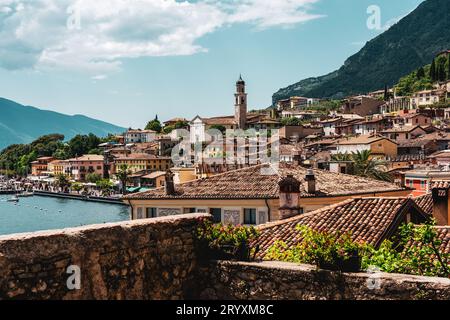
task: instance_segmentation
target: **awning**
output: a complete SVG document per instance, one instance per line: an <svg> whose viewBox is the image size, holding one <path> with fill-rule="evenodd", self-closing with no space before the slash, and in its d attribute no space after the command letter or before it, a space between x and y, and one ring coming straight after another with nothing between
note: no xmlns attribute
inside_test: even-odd
<svg viewBox="0 0 450 320"><path fill-rule="evenodd" d="M141 188L142 187L129 187L128 189L127 187L127 192L134 193L134 192L138 192Z"/></svg>

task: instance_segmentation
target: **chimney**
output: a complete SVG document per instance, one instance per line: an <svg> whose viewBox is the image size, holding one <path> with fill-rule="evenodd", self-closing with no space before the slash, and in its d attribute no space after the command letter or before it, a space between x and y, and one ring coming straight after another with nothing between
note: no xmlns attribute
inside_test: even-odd
<svg viewBox="0 0 450 320"><path fill-rule="evenodd" d="M405 188L406 186L406 174L404 172L400 172L399 174L400 180L400 187Z"/></svg>
<svg viewBox="0 0 450 320"><path fill-rule="evenodd" d="M307 181L307 192L310 194L315 194L316 192L316 179L314 173L315 172L311 169L308 169L305 178L306 183Z"/></svg>
<svg viewBox="0 0 450 320"><path fill-rule="evenodd" d="M166 171L165 178L165 182L164 187L165 185L165 191L166 195L174 195L175 193L175 188L174 181L173 179L174 175L170 169Z"/></svg>
<svg viewBox="0 0 450 320"><path fill-rule="evenodd" d="M445 226L449 225L449 204L450 200L449 197L450 181L436 181L431 184L433 203L433 216L439 226Z"/></svg>
<svg viewBox="0 0 450 320"><path fill-rule="evenodd" d="M280 220L288 218L302 213L301 209L299 205L300 188L301 184L293 175L288 175L279 182L279 195L280 199L279 218Z"/></svg>

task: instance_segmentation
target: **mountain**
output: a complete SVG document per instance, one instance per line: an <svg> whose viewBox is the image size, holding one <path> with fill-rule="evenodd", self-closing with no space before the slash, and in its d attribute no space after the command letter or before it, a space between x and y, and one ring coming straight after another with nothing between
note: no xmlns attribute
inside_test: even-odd
<svg viewBox="0 0 450 320"><path fill-rule="evenodd" d="M280 90L273 95L274 106L278 100L288 98L292 96L302 96L320 98L341 98L349 95L364 93L384 88L386 84L390 86L398 82L401 77L424 65L429 64L435 55L441 51L450 48L450 0L427 0L422 3L412 12L386 31L370 41L357 53L349 58L340 69L324 76L306 79Z"/></svg>
<svg viewBox="0 0 450 320"><path fill-rule="evenodd" d="M63 134L67 140L78 134L87 134L92 133L99 136L106 136L110 133L122 133L125 129L105 122L79 115L70 116L55 112L42 110L34 107L22 105L10 100L0 98L0 150L9 145L14 144L29 143L39 137L46 134L57 133Z"/></svg>

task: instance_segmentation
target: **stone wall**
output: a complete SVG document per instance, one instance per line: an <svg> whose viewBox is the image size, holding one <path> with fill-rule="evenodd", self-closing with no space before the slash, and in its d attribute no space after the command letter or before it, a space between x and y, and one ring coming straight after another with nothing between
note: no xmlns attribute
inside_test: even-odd
<svg viewBox="0 0 450 320"><path fill-rule="evenodd" d="M274 262L258 262L250 263L225 261L200 263L194 249L193 232L201 219L211 216L205 214L193 214L145 220L92 226L80 228L6 236L0 238L0 299L199 299L296 299L450 299L450 279L420 277L390 274L343 274L326 271L319 271L313 266ZM74 275L67 273L70 266L79 266L81 273L80 290L70 290L66 282Z"/></svg>
<svg viewBox="0 0 450 320"><path fill-rule="evenodd" d="M6 236L0 238L0 299L180 299L184 297L187 284L192 282L197 260L193 244L193 231L198 224L199 219L210 216L203 214L193 214L180 216L92 226L80 228ZM81 281L80 290L68 290L67 281L73 274L67 274L69 266L79 266L81 273Z"/></svg>
<svg viewBox="0 0 450 320"><path fill-rule="evenodd" d="M353 300L384 299L392 300L415 299L450 299L450 279L412 276L393 274L369 274L365 273L347 274L318 270L314 266L275 262L247 263L239 262L215 262L200 271L204 275L209 275L209 277L203 277L202 290L196 293L201 299L224 299L265 300L270 299L293 300L334 300L349 299Z"/></svg>

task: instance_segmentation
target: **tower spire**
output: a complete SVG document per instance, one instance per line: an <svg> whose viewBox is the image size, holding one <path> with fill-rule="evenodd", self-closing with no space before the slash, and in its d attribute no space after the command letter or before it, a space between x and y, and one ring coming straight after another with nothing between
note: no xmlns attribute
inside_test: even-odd
<svg viewBox="0 0 450 320"><path fill-rule="evenodd" d="M239 129L246 129L247 113L247 94L245 91L245 86L246 86L245 82L242 78L242 74L241 73L237 82L236 81L235 106L235 121Z"/></svg>

